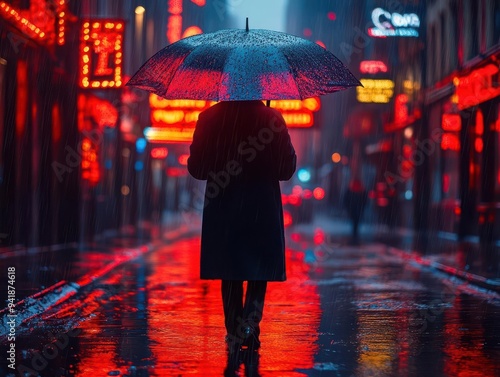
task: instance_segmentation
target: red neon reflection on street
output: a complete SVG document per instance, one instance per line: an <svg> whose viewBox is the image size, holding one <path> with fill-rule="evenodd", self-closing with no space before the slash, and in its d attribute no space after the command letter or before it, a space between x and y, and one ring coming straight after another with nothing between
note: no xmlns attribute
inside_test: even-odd
<svg viewBox="0 0 500 377"><path fill-rule="evenodd" d="M168 252L153 253L149 257L151 273L147 280L148 335L152 356L156 365L151 371L152 376L164 376L173 369L194 371L197 376L222 375L227 362L224 341L225 332L219 281L199 280L199 254L200 240L197 238L176 243L175 247L165 248ZM319 298L316 285L302 284L307 280L308 266L303 260L303 253L287 251L287 271L288 279L286 283L269 283L260 336L263 345L260 354L260 370L273 369L287 371L286 377L303 376L294 370L312 368L314 364L313 357L316 349L317 331L320 319ZM168 259L169 263L161 262Z"/></svg>

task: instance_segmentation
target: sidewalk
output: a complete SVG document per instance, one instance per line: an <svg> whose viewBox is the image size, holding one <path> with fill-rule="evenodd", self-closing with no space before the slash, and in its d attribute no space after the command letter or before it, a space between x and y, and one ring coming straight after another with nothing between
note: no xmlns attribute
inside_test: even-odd
<svg viewBox="0 0 500 377"><path fill-rule="evenodd" d="M388 246L389 251L407 260L427 268L433 269L464 280L480 287L500 292L500 249L497 245L483 246L473 241L457 241L442 233L433 234L426 237L420 237L410 230L398 228L390 229L384 225L362 224L360 228L360 243L381 243ZM336 219L318 214L310 224L298 224L289 229L289 233L298 232L313 236L324 231L325 242L345 244L349 243L351 229L349 219Z"/></svg>
<svg viewBox="0 0 500 377"><path fill-rule="evenodd" d="M160 238L160 230L147 223L141 224L140 229L128 227L96 237L94 242L78 247L73 243L65 247L61 245L27 249L16 247L11 249L3 248L0 254L0 264L5 267L5 284L7 284L7 267L15 267L15 278L13 286L15 290L15 312L17 316L16 321L18 325L65 301L79 292L97 282L111 271L126 263L134 260L162 245L169 241L194 234L199 231L199 222L196 216L190 216L189 220L179 215L166 218ZM6 305L2 304L0 308L0 342L7 332L8 311ZM2 293L2 303L7 297L7 288Z"/></svg>

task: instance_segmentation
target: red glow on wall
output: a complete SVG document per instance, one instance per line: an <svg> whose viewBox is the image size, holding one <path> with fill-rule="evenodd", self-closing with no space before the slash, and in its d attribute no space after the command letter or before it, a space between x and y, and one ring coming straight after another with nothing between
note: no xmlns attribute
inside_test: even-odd
<svg viewBox="0 0 500 377"><path fill-rule="evenodd" d="M332 11L328 12L327 15L328 19L332 21L336 20L336 13Z"/></svg>
<svg viewBox="0 0 500 377"><path fill-rule="evenodd" d="M89 130L94 129L94 124L96 124L100 130L105 127L114 128L118 120L118 110L114 107L112 103L108 101L93 95L88 95L80 94L78 100L79 122L79 129L81 130L85 129Z"/></svg>
<svg viewBox="0 0 500 377"><path fill-rule="evenodd" d="M151 151L151 157L155 159L163 159L167 157L168 155L168 149L164 147L161 147L157 148L153 148Z"/></svg>
<svg viewBox="0 0 500 377"><path fill-rule="evenodd" d="M395 123L405 123L408 119L408 96L405 94L400 94L395 97Z"/></svg>
<svg viewBox="0 0 500 377"><path fill-rule="evenodd" d="M23 135L25 128L27 119L28 107L28 82L27 71L28 69L26 61L19 60L17 66L16 77L17 81L16 100L16 116L15 120L16 128L16 133L17 137L21 137Z"/></svg>
<svg viewBox="0 0 500 377"><path fill-rule="evenodd" d="M388 72L388 68L386 64L384 62L380 61L372 60L367 60L369 61L364 61L360 62L360 72L363 73L371 74L384 73Z"/></svg>
<svg viewBox="0 0 500 377"><path fill-rule="evenodd" d="M182 17L183 7L182 0L168 0L168 12L167 31L166 33L167 39L170 44L175 42L181 39L182 31Z"/></svg>
<svg viewBox="0 0 500 377"><path fill-rule="evenodd" d="M183 3L182 5L183 0L168 0L168 12L171 14L175 15L179 15L182 13L183 9Z"/></svg>
<svg viewBox="0 0 500 377"><path fill-rule="evenodd" d="M443 191L444 193L448 193L450 188L450 178L449 174L443 174L442 179Z"/></svg>
<svg viewBox="0 0 500 377"><path fill-rule="evenodd" d="M461 146L460 143L459 137L455 134L451 133L443 133L441 143L441 148L444 150L456 151L460 151Z"/></svg>
<svg viewBox="0 0 500 377"><path fill-rule="evenodd" d="M482 153L483 149L483 142L482 138L479 137L475 139L475 144L474 142L476 152L478 153Z"/></svg>
<svg viewBox="0 0 500 377"><path fill-rule="evenodd" d="M167 30L167 39L170 44L175 42L181 39L182 31L182 16L180 15L171 15L168 17Z"/></svg>
<svg viewBox="0 0 500 377"><path fill-rule="evenodd" d="M461 118L459 114L450 114L446 113L442 115L442 128L444 131L457 132L461 130Z"/></svg>
<svg viewBox="0 0 500 377"><path fill-rule="evenodd" d="M483 135L484 131L484 118L481 110L477 110L476 115L476 120L475 131L476 135Z"/></svg>
<svg viewBox="0 0 500 377"><path fill-rule="evenodd" d="M80 86L84 88L110 88L122 86L122 77L123 55L122 50L124 26L123 22L119 20L89 20L84 21L81 34L80 55Z"/></svg>
<svg viewBox="0 0 500 377"><path fill-rule="evenodd" d="M60 108L58 104L54 104L52 110L52 140L55 142L59 141L61 137L62 122L61 119Z"/></svg>
<svg viewBox="0 0 500 377"><path fill-rule="evenodd" d="M81 164L82 170L82 179L88 180L90 185L93 186L99 182L100 178L100 168L99 161L97 157L98 155L97 146L93 144L91 140L85 137L82 141L81 152L82 160Z"/></svg>
<svg viewBox="0 0 500 377"><path fill-rule="evenodd" d="M308 37L312 36L312 30L309 28L305 28L303 31L303 35L306 37Z"/></svg>

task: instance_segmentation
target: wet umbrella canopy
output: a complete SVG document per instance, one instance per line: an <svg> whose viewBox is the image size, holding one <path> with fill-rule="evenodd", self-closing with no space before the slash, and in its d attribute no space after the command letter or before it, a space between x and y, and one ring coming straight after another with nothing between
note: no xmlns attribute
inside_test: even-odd
<svg viewBox="0 0 500 377"><path fill-rule="evenodd" d="M314 43L285 33L268 30L252 30L230 29L185 38L162 49L146 62L127 84L152 92L167 99L200 99L220 101L241 100L301 99L334 92L361 84L333 53Z"/></svg>

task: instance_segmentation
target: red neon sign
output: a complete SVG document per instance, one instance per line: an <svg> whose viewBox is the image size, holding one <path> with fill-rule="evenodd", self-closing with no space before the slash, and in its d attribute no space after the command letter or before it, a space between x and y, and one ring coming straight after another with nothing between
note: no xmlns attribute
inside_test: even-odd
<svg viewBox="0 0 500 377"><path fill-rule="evenodd" d="M442 115L442 128L444 131L457 132L461 130L461 118L459 114L450 114L446 113Z"/></svg>
<svg viewBox="0 0 500 377"><path fill-rule="evenodd" d="M380 72L384 73L388 72L388 69L385 63L381 62L383 61L367 60L369 61L362 61L360 64L360 72L362 73L373 74L380 73Z"/></svg>
<svg viewBox="0 0 500 377"><path fill-rule="evenodd" d="M489 64L481 68L475 70L468 75L460 78L456 77L453 81L456 87L456 94L458 98L458 108L461 110L469 107L474 106L500 95L500 87L497 86L500 79L499 67L493 64Z"/></svg>
<svg viewBox="0 0 500 377"><path fill-rule="evenodd" d="M405 94L400 94L395 97L395 123L399 124L407 121L409 116L408 113L408 105L407 107L408 100L408 96Z"/></svg>
<svg viewBox="0 0 500 377"><path fill-rule="evenodd" d="M441 147L443 150L460 151L461 146L459 138L456 134L452 133L443 133L441 141Z"/></svg>
<svg viewBox="0 0 500 377"><path fill-rule="evenodd" d="M124 25L122 21L114 20L98 20L94 21L84 21L81 35L80 56L80 86L84 88L103 88L122 87L122 48Z"/></svg>
<svg viewBox="0 0 500 377"><path fill-rule="evenodd" d="M55 26L55 17L53 13L47 11L50 7L45 0L33 1L30 1L28 10L20 10L3 1L0 2L0 14L6 19L10 21L24 33L28 36L36 40L44 42L49 45L53 44L55 33L54 24ZM43 18L39 16L43 14Z"/></svg>
<svg viewBox="0 0 500 377"><path fill-rule="evenodd" d="M313 113L318 111L321 107L320 98L314 97L301 100L275 100L271 101L271 107L280 111L286 123L288 128L308 128L312 126L314 122L314 118Z"/></svg>
<svg viewBox="0 0 500 377"><path fill-rule="evenodd" d="M92 186L98 183L100 178L100 169L99 162L97 156L97 146L92 143L90 139L84 138L82 142L82 160L81 164L82 170L82 179L87 180Z"/></svg>

